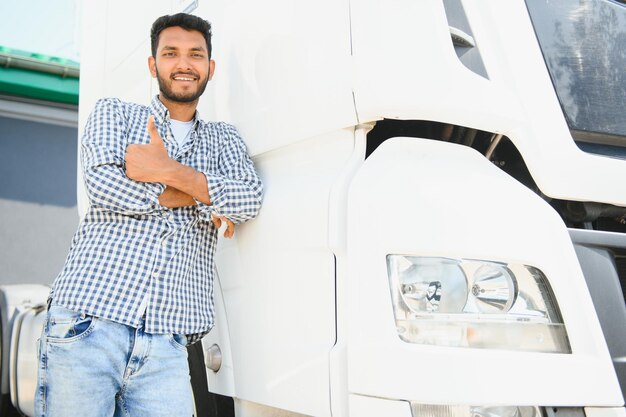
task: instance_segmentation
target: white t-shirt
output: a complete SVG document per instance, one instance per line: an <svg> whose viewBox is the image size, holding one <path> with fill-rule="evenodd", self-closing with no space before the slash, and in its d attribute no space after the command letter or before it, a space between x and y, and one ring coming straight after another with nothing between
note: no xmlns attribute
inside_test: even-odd
<svg viewBox="0 0 626 417"><path fill-rule="evenodd" d="M191 129L193 125L193 120L187 122L177 121L179 120L170 119L170 124L173 135L180 148L189 140L190 136Z"/></svg>

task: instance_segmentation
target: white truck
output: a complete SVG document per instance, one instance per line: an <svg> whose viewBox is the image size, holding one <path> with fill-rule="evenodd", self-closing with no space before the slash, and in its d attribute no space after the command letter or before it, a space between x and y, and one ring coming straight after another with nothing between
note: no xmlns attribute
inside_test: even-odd
<svg viewBox="0 0 626 417"><path fill-rule="evenodd" d="M192 371L206 370L210 393L195 390L196 402L215 393L233 400L220 402L213 415L355 417L545 417L554 416L623 417L626 386L626 189L621 182L626 176L626 6L621 0L266 0L132 1L112 0L82 3L83 40L81 58L80 128L99 97L112 96L145 104L159 90L148 74L149 26L156 16L186 10L213 22L216 74L199 106L202 118L231 121L241 130L267 189L259 218L238 228L234 239L219 241L215 287L217 325L202 341L204 357L192 364ZM2 392L23 413L31 417L35 369L35 345L44 315L45 287L16 286L0 288L2 327ZM87 203L79 183L79 209L83 214Z"/></svg>

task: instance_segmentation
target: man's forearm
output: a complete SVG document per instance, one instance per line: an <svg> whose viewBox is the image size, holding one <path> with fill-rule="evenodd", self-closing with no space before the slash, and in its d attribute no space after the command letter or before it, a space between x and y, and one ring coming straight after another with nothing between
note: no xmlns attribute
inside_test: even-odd
<svg viewBox="0 0 626 417"><path fill-rule="evenodd" d="M202 173L190 167L173 160L170 161L161 173L161 182L184 193L207 205L211 205L211 203L206 176Z"/></svg>
<svg viewBox="0 0 626 417"><path fill-rule="evenodd" d="M167 186L163 193L159 196L159 204L164 207L171 208L175 208L191 206L197 205L195 201L190 195L170 186Z"/></svg>

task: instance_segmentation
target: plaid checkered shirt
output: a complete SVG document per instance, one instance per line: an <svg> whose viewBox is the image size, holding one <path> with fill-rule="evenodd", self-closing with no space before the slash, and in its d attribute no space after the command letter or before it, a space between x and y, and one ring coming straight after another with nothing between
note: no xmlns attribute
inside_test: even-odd
<svg viewBox="0 0 626 417"><path fill-rule="evenodd" d="M196 112L190 138L181 147L173 137L167 109L156 96L148 107L112 99L99 100L87 123L81 145L81 161L90 207L73 238L64 267L55 280L50 296L52 303L80 312L138 328L143 318L146 332L187 334L189 343L194 343L210 330L214 322L213 281L217 230L211 221L211 214L225 216L237 224L256 217L261 205L262 185L237 129L227 123L202 121ZM164 184L136 182L125 175L124 158L126 146L133 143L146 144L151 142L146 126L151 113L171 158L206 175L212 206L197 201L197 205L172 209L161 206L158 199L165 188Z"/></svg>

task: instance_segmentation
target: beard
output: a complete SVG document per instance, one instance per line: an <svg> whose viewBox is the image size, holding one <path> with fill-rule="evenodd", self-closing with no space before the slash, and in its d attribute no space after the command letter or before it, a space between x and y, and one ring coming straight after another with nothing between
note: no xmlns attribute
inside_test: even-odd
<svg viewBox="0 0 626 417"><path fill-rule="evenodd" d="M176 102L184 103L188 103L196 101L204 92L209 79L208 74L203 81L201 79L200 83L195 91L191 91L179 93L174 92L171 87L171 80L167 80L161 77L157 68L156 74L160 92L166 99ZM197 77L200 78L197 74L192 74Z"/></svg>

